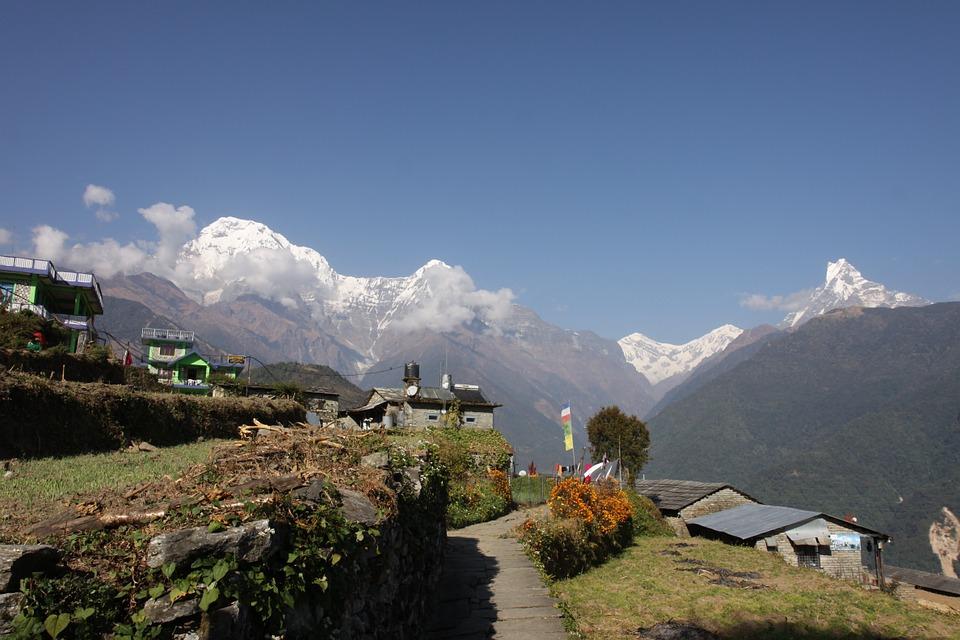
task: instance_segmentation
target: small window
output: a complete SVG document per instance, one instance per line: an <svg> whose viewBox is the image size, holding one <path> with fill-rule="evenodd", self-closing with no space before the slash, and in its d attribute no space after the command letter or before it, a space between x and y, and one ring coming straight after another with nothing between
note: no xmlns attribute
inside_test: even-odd
<svg viewBox="0 0 960 640"><path fill-rule="evenodd" d="M427 417L428 421L432 421L435 422L439 420L439 415L437 414L428 414Z"/></svg>
<svg viewBox="0 0 960 640"><path fill-rule="evenodd" d="M820 558L819 547L810 545L802 545L797 547L797 556L798 566L819 569L820 567Z"/></svg>
<svg viewBox="0 0 960 640"><path fill-rule="evenodd" d="M173 375L173 371L169 369L159 369L158 372L158 378L161 380L172 380Z"/></svg>
<svg viewBox="0 0 960 640"><path fill-rule="evenodd" d="M175 345L169 344L165 344L160 346L160 350L159 352L161 356L171 356L175 355Z"/></svg>
<svg viewBox="0 0 960 640"><path fill-rule="evenodd" d="M5 283L0 283L0 303L6 303L12 300L13 296L14 287L13 283Z"/></svg>
<svg viewBox="0 0 960 640"><path fill-rule="evenodd" d="M477 419L475 416L469 416L465 418L465 422L469 424L472 423L476 423Z"/></svg>

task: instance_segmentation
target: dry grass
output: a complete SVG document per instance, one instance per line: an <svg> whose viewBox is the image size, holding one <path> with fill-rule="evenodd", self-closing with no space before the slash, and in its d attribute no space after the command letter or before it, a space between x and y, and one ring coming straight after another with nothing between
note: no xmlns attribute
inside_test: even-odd
<svg viewBox="0 0 960 640"><path fill-rule="evenodd" d="M639 629L671 620L692 622L725 638L814 638L835 640L865 638L960 638L960 617L932 612L916 605L809 570L790 567L774 555L700 539L638 538L635 545L619 557L578 577L556 583L554 587L586 639L629 638ZM714 568L760 573L759 578L745 582L760 585L762 589L747 589L711 584L714 573L688 570L699 565L677 561L692 560ZM676 547L682 542L693 546Z"/></svg>

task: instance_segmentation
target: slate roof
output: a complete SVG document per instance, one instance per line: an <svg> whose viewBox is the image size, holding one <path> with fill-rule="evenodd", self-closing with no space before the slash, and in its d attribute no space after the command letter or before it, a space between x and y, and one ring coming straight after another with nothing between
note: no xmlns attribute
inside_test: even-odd
<svg viewBox="0 0 960 640"><path fill-rule="evenodd" d="M885 565L884 572L886 578L912 585L928 590L954 596L960 596L960 579L945 576L912 569L898 567L890 565Z"/></svg>
<svg viewBox="0 0 960 640"><path fill-rule="evenodd" d="M710 483L690 481L661 479L663 480L640 480L635 483L637 492L651 499L661 511L678 511L724 488L731 488L742 494L746 495L731 485L724 483Z"/></svg>
<svg viewBox="0 0 960 640"><path fill-rule="evenodd" d="M415 402L440 405L451 402L455 399L459 399L463 406L496 408L502 405L488 401L479 389L465 389L453 387L452 391L438 387L421 387L419 395L410 401ZM367 401L363 406L350 410L350 412L364 412L375 408L387 403L401 404L408 400L403 389L374 387L371 391ZM374 396L380 395L382 400Z"/></svg>
<svg viewBox="0 0 960 640"><path fill-rule="evenodd" d="M716 532L745 541L752 540L792 528L818 518L823 518L864 533L887 538L886 535L857 524L847 522L827 514L781 506L756 504L745 504L733 508L699 517L687 522L688 527L692 527L691 532L699 528Z"/></svg>

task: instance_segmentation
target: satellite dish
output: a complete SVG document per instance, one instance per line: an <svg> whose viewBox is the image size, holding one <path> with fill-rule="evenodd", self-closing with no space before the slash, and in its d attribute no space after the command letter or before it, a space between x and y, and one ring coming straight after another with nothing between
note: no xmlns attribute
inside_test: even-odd
<svg viewBox="0 0 960 640"><path fill-rule="evenodd" d="M413 397L417 395L419 391L419 386L412 384L406 387L406 395L409 397Z"/></svg>

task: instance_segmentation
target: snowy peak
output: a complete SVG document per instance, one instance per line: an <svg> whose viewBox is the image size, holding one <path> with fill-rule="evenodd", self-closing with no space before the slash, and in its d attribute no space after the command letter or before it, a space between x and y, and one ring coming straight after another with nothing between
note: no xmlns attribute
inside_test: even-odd
<svg viewBox="0 0 960 640"><path fill-rule="evenodd" d="M726 324L698 338L681 345L659 342L637 332L621 339L619 344L627 361L652 384L657 384L688 373L698 366L702 361L723 350L744 331L740 328Z"/></svg>
<svg viewBox="0 0 960 640"><path fill-rule="evenodd" d="M919 296L891 290L879 283L868 280L849 262L843 257L834 262L828 262L824 283L813 291L807 301L798 309L788 314L780 324L781 327L795 327L812 318L834 309L854 306L877 307L922 306L931 302Z"/></svg>

